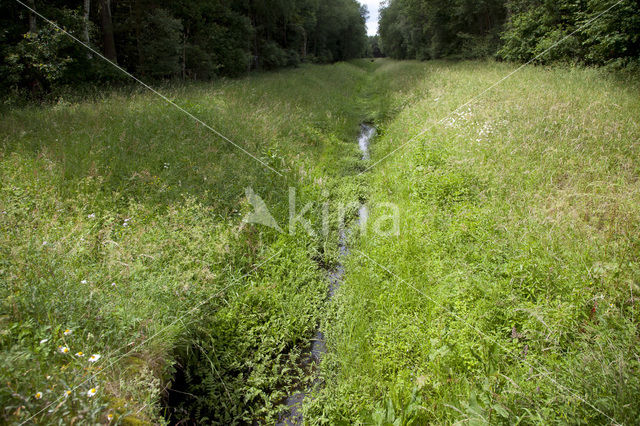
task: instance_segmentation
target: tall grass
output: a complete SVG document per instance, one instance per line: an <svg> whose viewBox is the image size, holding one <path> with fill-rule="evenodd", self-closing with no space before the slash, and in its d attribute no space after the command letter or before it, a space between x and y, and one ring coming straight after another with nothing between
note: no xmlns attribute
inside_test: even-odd
<svg viewBox="0 0 640 426"><path fill-rule="evenodd" d="M162 88L170 98L284 175L280 177L161 100L138 89L116 90L83 101L71 95L57 104L4 110L0 123L0 361L2 422L161 423L172 421L223 423L274 423L285 398L306 377L299 359L319 323L329 349L318 371L324 385L305 401L305 420L310 423L414 424L468 422L511 423L635 423L639 388L637 347L639 222L638 81L623 81L597 70L527 67L450 117L448 113L515 68L490 62L427 62L378 60L315 66L211 83ZM391 201L401 208L401 228L398 236L383 236L368 230L351 240L344 282L328 304L326 270L338 260L336 239L304 233L300 226L293 235L241 222L252 208L244 193L248 186L263 199L280 226L288 231L289 187L296 187L298 212L308 201L315 205L307 217L319 231L321 204L367 200L371 207L370 225L387 211L374 208ZM361 121L375 122L379 131L369 164L360 160L355 139ZM422 130L427 132L365 173L360 173ZM336 213L331 210L331 227L335 231Z"/></svg>
<svg viewBox="0 0 640 426"><path fill-rule="evenodd" d="M639 118L640 102L638 81L623 81L597 70L527 67L454 114L448 114L515 68L511 65L479 62L429 62L411 88L397 93L400 112L379 121L380 135L373 148L373 163L426 128L425 134L368 171L370 204L394 201L401 209L401 228L398 236L362 235L347 261L346 280L335 297L326 335L330 354L324 364L325 387L307 408L310 418L325 418L330 423L418 424L463 422L512 423L636 423L639 415L636 395L640 392L638 345L640 254ZM391 69L396 83L411 72L404 63L388 63L373 74L385 80L385 69Z"/></svg>
<svg viewBox="0 0 640 426"><path fill-rule="evenodd" d="M293 236L241 223L242 216L252 210L244 195L247 186L264 199L278 222L286 229L289 186L297 187L300 206L317 195L320 178L335 173L340 152L335 147L355 138L362 112L352 105L352 97L366 77L366 66L345 63L257 75L245 79L162 88L170 98L284 175L278 176L162 100L141 90L118 90L92 99L7 110L0 120L0 243L1 317L0 359L2 422L74 422L93 423L109 421L163 423L165 418L223 422L260 420L271 423L280 410L280 402L297 380L299 354L318 324L328 284L317 260L328 256L319 241L300 230ZM169 388L177 386L192 397L178 398ZM100 356L96 362L88 362L93 353ZM173 406L161 411L167 400Z"/></svg>

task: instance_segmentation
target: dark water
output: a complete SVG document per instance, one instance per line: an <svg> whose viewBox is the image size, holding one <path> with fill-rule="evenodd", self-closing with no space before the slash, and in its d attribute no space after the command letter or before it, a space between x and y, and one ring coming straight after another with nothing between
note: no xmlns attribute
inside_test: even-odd
<svg viewBox="0 0 640 426"><path fill-rule="evenodd" d="M279 426L295 426L303 424L303 417L300 411L300 408L304 399L310 392L315 385L320 385L319 380L315 380L311 385L303 388L286 398L285 403L288 408L287 412L281 416L277 424ZM313 367L319 363L323 355L327 351L324 336L320 330L317 330L311 341L310 349L303 355L302 366L313 373ZM366 124L361 124L361 129L358 138L358 144L362 154L362 160L369 160L369 146L371 139L375 136L376 130L373 126ZM343 264L339 261L337 267L333 270L329 272L330 285L328 294L331 299L343 280L344 270ZM348 254L347 237L348 231L341 230L339 237L339 250L341 258ZM362 205L359 210L358 215L358 224L366 223L368 216L368 210L366 205Z"/></svg>

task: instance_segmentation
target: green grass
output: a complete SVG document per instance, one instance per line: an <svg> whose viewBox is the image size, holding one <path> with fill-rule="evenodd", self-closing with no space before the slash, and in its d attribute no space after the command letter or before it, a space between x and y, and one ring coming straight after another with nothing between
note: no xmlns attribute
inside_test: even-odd
<svg viewBox="0 0 640 426"><path fill-rule="evenodd" d="M487 62L429 62L409 91L397 92L399 112L379 122L381 135L374 144L373 163L426 128L426 133L367 172L372 212L368 232L361 236L347 261L346 280L334 299L326 332L330 354L322 365L326 386L307 408L310 418L324 418L329 423L421 424L462 422L499 423L636 423L639 415L637 397L640 390L638 347L640 223L639 85L596 70L527 67L440 123L453 110L516 68L512 65ZM394 202L400 210L400 233L394 237L373 233L373 223L388 210L375 208L385 202ZM373 74L385 80L384 69L391 68L397 82L410 73L405 63L390 63Z"/></svg>
<svg viewBox="0 0 640 426"><path fill-rule="evenodd" d="M169 97L283 174L278 176L152 94L132 86L83 100L71 95L57 104L4 110L0 123L0 387L1 422L67 423L105 423L109 413L120 423L160 423L179 420L218 423L273 423L282 409L283 400L301 381L312 381L300 365L300 357L319 323L330 349L317 372L325 382L304 405L309 424L415 424L464 422L517 423L634 423L639 414L636 400L640 388L637 333L640 232L639 84L597 70L527 67L440 124L451 111L514 69L514 65L483 62L360 61L252 75L245 79L163 87ZM337 204L366 199L372 209L368 232L351 238L344 282L330 303L326 301L327 271L338 262L336 237L322 237L320 208L325 201L331 204L331 229L335 231ZM289 186L297 188L297 210L312 201L315 209L307 215L317 232L310 237L299 226L294 236L241 222L251 207L244 194L247 186L263 199L282 228L287 231ZM379 130L369 163L361 162L355 139L361 121L375 122ZM379 235L373 229L390 201L400 208L400 233L396 236ZM366 172L359 174L426 127L424 135ZM96 364L87 360L92 353L102 355ZM68 346L71 354L61 354L57 347Z"/></svg>
<svg viewBox="0 0 640 426"><path fill-rule="evenodd" d="M318 261L329 256L333 246L306 235L300 227L294 237L240 222L251 209L244 195L247 186L264 199L278 222L286 229L289 186L297 187L300 205L319 196L318 182L337 174L340 157L346 162L344 146L352 146L363 113L350 101L368 74L360 64L341 63L252 76L246 79L164 88L169 97L283 174L278 176L155 96L136 88L112 92L91 100L7 110L0 121L0 235L1 325L0 356L2 421L7 422L31 421L56 424L61 419L92 423L106 421L108 413L123 421L163 422L162 415L224 422L256 419L271 422L300 373L299 354L317 326L325 301L327 282ZM194 398L174 401L173 413L162 413L162 403L176 371ZM93 353L102 355L97 363L86 362ZM99 392L90 399L85 394L95 386ZM58 346L69 347L70 354L59 353ZM72 356L80 350L86 357ZM73 392L60 400L66 390Z"/></svg>

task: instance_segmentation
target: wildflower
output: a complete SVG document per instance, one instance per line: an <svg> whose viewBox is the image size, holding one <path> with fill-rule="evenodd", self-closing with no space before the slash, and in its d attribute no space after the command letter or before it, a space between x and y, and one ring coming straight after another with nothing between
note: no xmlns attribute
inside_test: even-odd
<svg viewBox="0 0 640 426"><path fill-rule="evenodd" d="M60 346L58 347L60 352L64 354L67 354L69 352L69 348L65 346Z"/></svg>
<svg viewBox="0 0 640 426"><path fill-rule="evenodd" d="M115 287L116 285L115 281L114 283L113 281L111 284L112 287Z"/></svg>
<svg viewBox="0 0 640 426"><path fill-rule="evenodd" d="M93 213L92 213L88 215L87 218L95 218L95 214Z"/></svg>
<svg viewBox="0 0 640 426"><path fill-rule="evenodd" d="M100 354L94 354L89 358L89 362L91 362L93 363L99 360L101 356Z"/></svg>
<svg viewBox="0 0 640 426"><path fill-rule="evenodd" d="M42 246L46 246L47 245L47 241L43 241Z"/></svg>
<svg viewBox="0 0 640 426"><path fill-rule="evenodd" d="M81 284L87 284L88 281L85 279L84 278L81 282Z"/></svg>
<svg viewBox="0 0 640 426"><path fill-rule="evenodd" d="M65 398L71 395L72 391L70 390L65 390L64 392L64 396Z"/></svg>
<svg viewBox="0 0 640 426"><path fill-rule="evenodd" d="M87 395L88 397L92 397L97 393L97 389L96 388L92 388L88 390Z"/></svg>
<svg viewBox="0 0 640 426"><path fill-rule="evenodd" d="M42 392L38 392L34 395L36 399L41 399L43 395Z"/></svg>
<svg viewBox="0 0 640 426"><path fill-rule="evenodd" d="M113 419L113 414L109 413L107 416L108 421L112 421Z"/></svg>
<svg viewBox="0 0 640 426"><path fill-rule="evenodd" d="M66 336L70 335L72 334L72 330L71 329L67 329L62 333Z"/></svg>
<svg viewBox="0 0 640 426"><path fill-rule="evenodd" d="M43 344L47 342L48 342L49 339L47 338L40 340L41 341L38 343Z"/></svg>
<svg viewBox="0 0 640 426"><path fill-rule="evenodd" d="M81 351L80 351L76 353L75 356L80 357L84 357L85 354Z"/></svg>

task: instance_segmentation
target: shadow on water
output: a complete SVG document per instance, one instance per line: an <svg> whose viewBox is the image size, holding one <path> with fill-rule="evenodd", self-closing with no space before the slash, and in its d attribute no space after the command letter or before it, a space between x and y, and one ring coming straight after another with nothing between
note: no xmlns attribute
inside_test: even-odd
<svg viewBox="0 0 640 426"><path fill-rule="evenodd" d="M287 411L281 415L277 424L279 426L295 426L303 424L303 416L300 410L303 401L315 387L322 385L321 380L317 378L308 385L300 384L296 392L287 397L284 403L287 407ZM308 350L302 356L302 367L309 375L313 375L316 367L327 350L323 333L318 329L311 340L311 344ZM376 128L363 122L358 139L358 144L362 155L361 160L370 160L369 147L370 142L376 133ZM331 299L343 281L344 271L344 266L340 260L335 268L329 272L329 283L328 298ZM349 252L347 242L350 229L340 231L338 244L339 248L340 258L344 258ZM359 210L357 224L366 223L369 213L366 205L362 205Z"/></svg>

